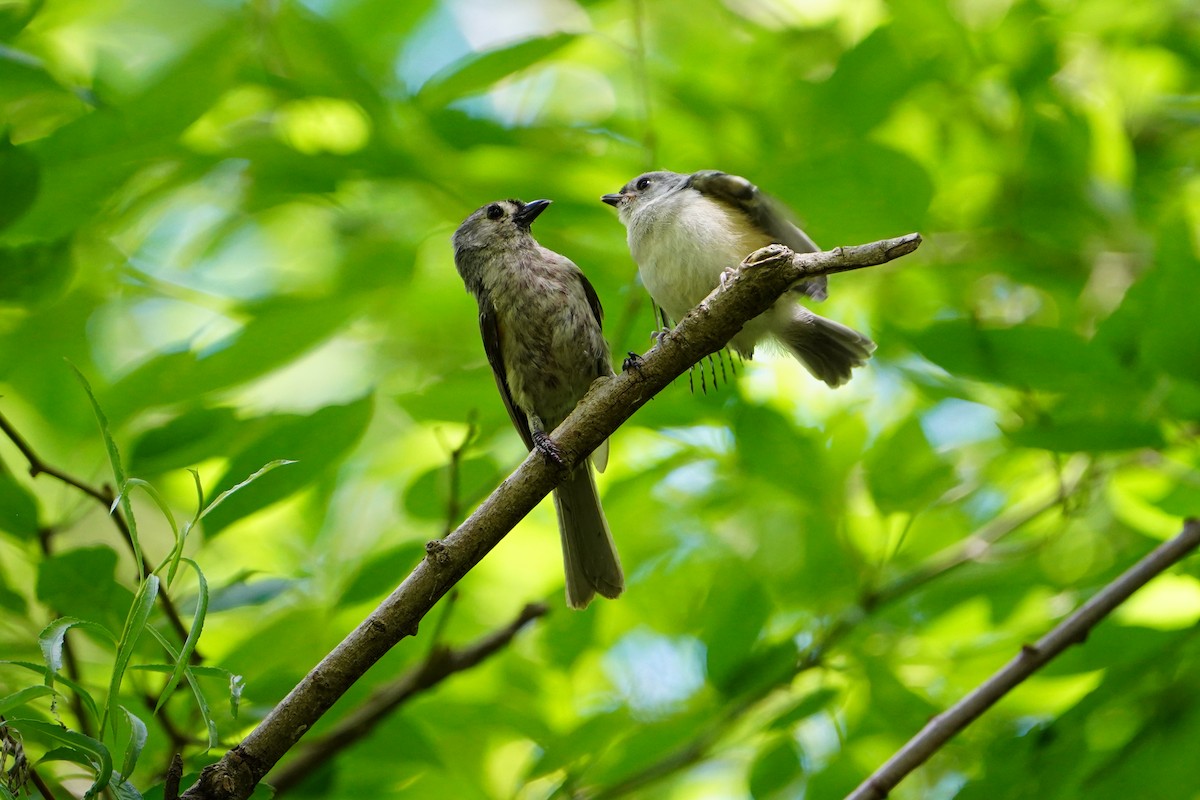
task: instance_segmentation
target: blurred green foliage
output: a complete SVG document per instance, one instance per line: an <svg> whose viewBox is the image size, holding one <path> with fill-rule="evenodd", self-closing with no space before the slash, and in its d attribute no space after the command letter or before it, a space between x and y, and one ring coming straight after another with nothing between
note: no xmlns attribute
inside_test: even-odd
<svg viewBox="0 0 1200 800"><path fill-rule="evenodd" d="M367 675L305 740L318 738L380 684L423 660L433 640L459 645L504 625L530 600L548 599L553 609L497 656L410 702L289 794L318 797L549 797L586 789L601 797L841 797L922 726L1200 509L1200 20L1193 0L828 0L637 0L168 2L164 0L14 0L0 4L0 412L47 463L96 486L111 480L104 440L65 358L90 380L131 476L149 480L185 520L195 511L194 467L210 499L273 459L295 459L219 505L187 543L212 592L198 657L223 672L198 673L223 745L232 746L422 557L422 546L470 510L521 458L478 340L474 307L453 268L448 235L471 210L498 197L553 198L534 234L584 268L605 304L613 353L646 350L654 323L614 214L597 199L647 167L742 173L785 201L825 247L922 231L925 247L900 263L836 278L822 313L870 332L881 346L870 365L836 393L769 353L725 380L679 380L618 431L600 488L630 579L626 596L577 614L565 610L553 512L544 504L461 584L453 601ZM1200 761L1186 757L1200 730L1200 584L1193 559L1000 704L897 789L898 798L1178 798L1200 792ZM119 631L133 600L134 561L98 504L45 475L31 479L20 451L0 440L0 647L7 661L41 662L37 633L61 614ZM118 700L150 727L130 788L154 786L176 748L193 771L217 756L187 691L150 713L167 675L132 668ZM86 709L30 689L38 675L0 664L0 689L34 759L63 752L45 721L87 732ZM114 660L114 644L84 624L68 632L73 683L103 698ZM171 552L172 532L141 492L131 496L149 563ZM66 759L38 765L47 781L86 788L96 771ZM239 717L213 673L245 677ZM196 576L184 570L170 595L190 615ZM939 567L975 534L988 544L951 570ZM133 655L134 666L166 660L149 639ZM131 730L107 736L119 772ZM158 610L149 625L181 646Z"/></svg>

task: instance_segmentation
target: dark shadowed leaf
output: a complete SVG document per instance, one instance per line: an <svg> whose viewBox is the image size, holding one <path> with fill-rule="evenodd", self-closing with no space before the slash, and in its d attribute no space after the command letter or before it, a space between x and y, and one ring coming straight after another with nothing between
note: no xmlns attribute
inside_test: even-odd
<svg viewBox="0 0 1200 800"><path fill-rule="evenodd" d="M117 554L112 548L96 546L71 550L43 561L38 567L37 596L40 601L61 614L80 618L95 622L113 631L119 631L133 594L114 580L114 573L117 563Z"/></svg>
<svg viewBox="0 0 1200 800"><path fill-rule="evenodd" d="M964 319L937 323L909 335L911 342L924 356L953 375L1003 384L1017 388L1052 391L1103 391L1112 386L1122 386L1127 378L1105 348L1062 328L1023 326L1007 328L984 328Z"/></svg>
<svg viewBox="0 0 1200 800"><path fill-rule="evenodd" d="M214 495L227 490L272 460L287 459L297 462L268 473L215 508L205 516L204 527L207 537L217 536L228 525L295 493L320 476L334 469L342 456L357 444L371 418L374 398L369 395L350 404L326 407L308 416L297 416L282 422L271 431L247 446L231 459L229 468L211 489Z"/></svg>
<svg viewBox="0 0 1200 800"><path fill-rule="evenodd" d="M0 248L0 307L15 306L36 307L57 300L66 290L74 270L69 241L65 240Z"/></svg>
<svg viewBox="0 0 1200 800"><path fill-rule="evenodd" d="M933 503L956 483L952 466L932 449L918 420L911 419L883 438L870 454L867 461L867 478L876 505L884 514L899 511L918 511Z"/></svg>
<svg viewBox="0 0 1200 800"><path fill-rule="evenodd" d="M765 800L776 797L795 796L780 794L800 777L802 771L800 754L795 743L788 738L784 737L777 740L775 744L760 752L751 768L749 784L751 796L756 800Z"/></svg>
<svg viewBox="0 0 1200 800"><path fill-rule="evenodd" d="M0 131L0 185L5 189L0 195L0 231L5 228L27 211L34 201L39 187L39 168L37 160L25 149L14 146L5 134ZM4 268L0 268L1 275Z"/></svg>
<svg viewBox="0 0 1200 800"><path fill-rule="evenodd" d="M0 530L24 539L34 538L39 528L39 510L35 497L31 494L7 472L0 472Z"/></svg>

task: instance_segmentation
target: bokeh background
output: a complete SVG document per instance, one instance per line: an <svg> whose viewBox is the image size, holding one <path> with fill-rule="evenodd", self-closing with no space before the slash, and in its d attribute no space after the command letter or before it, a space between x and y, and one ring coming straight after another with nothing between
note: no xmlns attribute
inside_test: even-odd
<svg viewBox="0 0 1200 800"><path fill-rule="evenodd" d="M467 514L523 457L478 342L474 305L454 269L448 236L469 211L495 198L553 199L534 234L578 263L599 291L614 354L648 349L654 321L614 213L597 199L647 168L718 169L745 175L787 204L826 248L921 231L925 246L902 262L835 278L820 312L872 334L880 349L848 386L832 392L780 355L704 366L654 399L615 435L600 491L630 579L625 597L576 614L565 609L554 510L544 503L308 735L312 739L439 644L458 646L505 625L531 600L552 607L498 654L409 702L287 794L331 798L839 798L920 728L1200 510L1200 8L1191 0L509 0L195 0L9 0L0 4L0 412L47 463L98 486L114 479L91 405L68 362L88 377L130 475L149 481L181 521L195 513L194 467L210 499L275 459L294 459L231 496L187 540L212 594L199 648L203 664L244 678L239 716L231 717L228 681L200 675L222 745L205 752L205 722L185 691L155 717L144 703L166 676L132 669L119 699L149 727L131 786L152 795L173 750L182 748L192 772L234 744L419 561L425 545ZM1200 584L1194 559L1149 586L1083 644L1019 689L899 787L897 798L1174 798L1200 796L1200 685ZM38 632L62 614L120 632L135 588L133 559L100 505L45 475L32 479L20 451L1 439L0 460L0 651L4 659L40 663ZM112 642L83 626L69 634L75 680L102 701L114 666ZM99 735L65 698L22 695L5 712ZM138 489L133 502L149 562L172 546L164 514ZM69 761L45 762L38 773L81 792L93 773ZM0 699L42 682L28 669L0 664ZM185 568L168 592L189 619L198 583ZM33 760L59 745L29 729L23 745ZM134 664L166 661L153 637L142 637ZM119 766L129 735L106 736ZM149 624L173 638L159 611Z"/></svg>

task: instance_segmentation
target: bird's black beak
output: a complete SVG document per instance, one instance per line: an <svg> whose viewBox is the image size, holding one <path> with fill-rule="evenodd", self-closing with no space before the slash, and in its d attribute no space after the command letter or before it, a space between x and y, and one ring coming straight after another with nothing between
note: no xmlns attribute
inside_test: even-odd
<svg viewBox="0 0 1200 800"><path fill-rule="evenodd" d="M600 198L603 202L612 206L617 207L623 198L622 194L606 194Z"/></svg>
<svg viewBox="0 0 1200 800"><path fill-rule="evenodd" d="M518 211L513 216L514 221L520 225L527 228L530 227L534 220L550 205L552 201L545 199L539 199L526 204Z"/></svg>

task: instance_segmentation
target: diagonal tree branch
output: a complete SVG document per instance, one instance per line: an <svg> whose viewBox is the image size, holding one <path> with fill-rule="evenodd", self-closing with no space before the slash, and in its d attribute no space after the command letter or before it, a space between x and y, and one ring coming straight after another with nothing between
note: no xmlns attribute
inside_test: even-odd
<svg viewBox="0 0 1200 800"><path fill-rule="evenodd" d="M1189 518L1180 534L1157 548L1094 596L1067 619L1053 629L1034 645L1027 645L1003 668L948 710L936 716L898 752L848 796L847 800L883 800L902 779L922 764L959 732L1032 674L1072 645L1082 643L1092 628L1149 581L1200 546L1200 521Z"/></svg>
<svg viewBox="0 0 1200 800"><path fill-rule="evenodd" d="M790 286L809 277L878 265L915 251L922 240L916 233L894 239L816 253L796 254L775 244L751 254L738 269L723 277L722 284L655 345L637 366L609 379L597 381L572 414L552 433L564 456L563 464L552 464L535 450L450 537L428 543L426 557L393 593L309 673L238 746L203 771L198 782L183 793L186 800L233 800L248 797L257 783L358 678L403 637L415 635L422 617L578 464L646 402L699 360L721 348L745 323L770 307Z"/></svg>
<svg viewBox="0 0 1200 800"><path fill-rule="evenodd" d="M276 798L298 785L315 770L345 749L371 733L378 724L411 698L437 685L450 676L474 667L509 644L520 630L536 619L548 613L547 606L539 603L526 605L512 622L462 648L437 647L419 664L401 676L380 686L363 704L352 712L326 735L304 746L294 758L269 774Z"/></svg>

